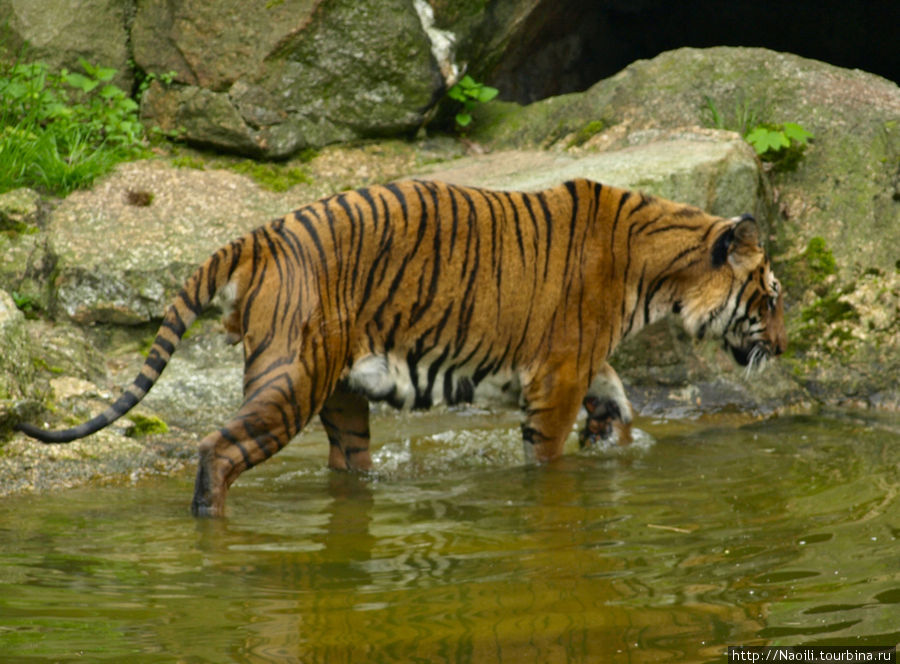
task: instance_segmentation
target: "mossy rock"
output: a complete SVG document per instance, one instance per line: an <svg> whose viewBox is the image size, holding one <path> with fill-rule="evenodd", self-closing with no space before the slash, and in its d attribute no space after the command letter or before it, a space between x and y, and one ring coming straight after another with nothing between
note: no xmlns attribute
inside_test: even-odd
<svg viewBox="0 0 900 664"><path fill-rule="evenodd" d="M153 435L169 433L169 428L165 421L153 415L145 415L138 413L132 412L127 415L132 424L126 428L125 433L126 437L137 438Z"/></svg>
<svg viewBox="0 0 900 664"><path fill-rule="evenodd" d="M0 440L9 436L13 425L20 421L34 417L39 413L49 391L48 383L40 377L37 368L37 361L40 357L39 349L33 346L27 333L25 317L17 308L12 296L0 289L0 346L3 350L0 354Z"/></svg>

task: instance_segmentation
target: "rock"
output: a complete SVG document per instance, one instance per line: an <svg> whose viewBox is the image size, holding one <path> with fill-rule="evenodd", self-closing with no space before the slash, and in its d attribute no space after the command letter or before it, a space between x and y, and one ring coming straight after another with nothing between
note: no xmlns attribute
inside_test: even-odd
<svg viewBox="0 0 900 664"><path fill-rule="evenodd" d="M703 125L712 123L705 99L710 98L729 122L744 108L760 122L798 122L814 134L814 143L795 172L775 174L773 182L780 191L779 204L789 213L779 226L782 251L805 246L810 237L822 235L833 249L844 277L861 265L893 270L897 255L891 243L883 242L885 231L900 227L900 201L898 171L900 143L900 87L876 76L765 49L720 47L708 49L681 49L664 53L652 60L637 62L585 92L551 98L524 107L507 103L487 104L476 110L472 138L496 148L551 147L561 149L590 124L603 123L594 140L597 149L615 149L635 131Z"/></svg>
<svg viewBox="0 0 900 664"><path fill-rule="evenodd" d="M14 231L19 233L36 232L39 213L40 195L33 190L26 188L19 188L0 194L0 231Z"/></svg>
<svg viewBox="0 0 900 664"><path fill-rule="evenodd" d="M158 161L124 164L92 191L73 193L52 212L48 230L48 244L55 259L55 311L77 323L139 324L158 318L191 271L219 246L274 217L279 216L309 200L297 193L276 194L262 190L246 178L229 172L174 169ZM573 156L532 151L453 161L453 169L432 167L429 177L496 187L536 189L579 175L626 187L639 188L731 216L766 207L756 162L750 147L728 132L689 131L636 139L636 145L620 151ZM154 194L150 206L129 206L127 194L134 189Z"/></svg>
<svg viewBox="0 0 900 664"><path fill-rule="evenodd" d="M30 312L47 308L49 294L45 286L47 275L52 268L52 263L46 254L44 237L39 234L42 217L42 205L39 194L31 189L20 188L0 194L0 255L3 259L0 263L0 288L16 295L24 309Z"/></svg>
<svg viewBox="0 0 900 664"><path fill-rule="evenodd" d="M455 0L430 0L437 27L445 30L454 36L455 59L461 67L482 80L495 68L503 57L509 44L520 36L524 28L542 13L542 6L555 5L559 8L560 3L546 0L507 0L459 2Z"/></svg>
<svg viewBox="0 0 900 664"><path fill-rule="evenodd" d="M169 301L196 266L223 244L272 218L283 214L302 203L289 195L266 192L247 178L231 172L173 168L159 161L125 163L92 190L73 193L52 212L48 228L48 244L57 261L54 284L56 313L78 323L110 323L132 325L160 317ZM153 194L150 206L129 205L127 192L137 190Z"/></svg>
<svg viewBox="0 0 900 664"><path fill-rule="evenodd" d="M5 438L9 435L12 425L24 418L33 417L39 412L48 390L46 382L40 378L35 365L40 361L38 351L31 344L26 330L24 317L9 294L0 289L0 346L3 350L0 354L0 439Z"/></svg>
<svg viewBox="0 0 900 664"><path fill-rule="evenodd" d="M198 3L177 6L160 1L139 4L132 31L136 63L150 72L177 71L176 86L152 85L143 101L143 117L165 128L177 128L187 141L237 152L271 158L284 157L302 149L355 138L413 133L420 127L445 86L423 23L408 0L368 3L351 0L302 1L250 4L234 0L208 6Z"/></svg>
<svg viewBox="0 0 900 664"><path fill-rule="evenodd" d="M126 23L127 3L117 0L80 0L76 8L67 0L0 0L0 16L7 31L0 45L0 53L17 54L26 43L28 47L24 52L29 61L44 61L54 70L64 68L80 72L79 58L86 58L92 65L115 68L118 72L112 82L126 90L130 90L134 81L129 59Z"/></svg>

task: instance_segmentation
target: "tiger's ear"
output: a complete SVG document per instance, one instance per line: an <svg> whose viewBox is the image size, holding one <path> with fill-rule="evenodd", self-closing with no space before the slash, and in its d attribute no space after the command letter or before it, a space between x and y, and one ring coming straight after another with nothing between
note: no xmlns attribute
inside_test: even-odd
<svg viewBox="0 0 900 664"><path fill-rule="evenodd" d="M734 228L734 234L736 242L752 247L759 247L759 228L754 218L749 213L741 216L737 224Z"/></svg>
<svg viewBox="0 0 900 664"><path fill-rule="evenodd" d="M714 267L721 267L728 259L736 268L747 257L754 254L760 249L759 240L759 228L754 218L748 213L739 218L736 224L727 229L715 240L712 250L712 262Z"/></svg>

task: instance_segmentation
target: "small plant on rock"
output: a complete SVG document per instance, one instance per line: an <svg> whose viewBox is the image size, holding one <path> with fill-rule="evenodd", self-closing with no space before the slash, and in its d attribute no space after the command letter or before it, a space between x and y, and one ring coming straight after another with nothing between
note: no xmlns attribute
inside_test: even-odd
<svg viewBox="0 0 900 664"><path fill-rule="evenodd" d="M779 124L759 121L760 114L754 106L745 100L736 103L733 113L728 118L724 115L710 97L705 96L705 109L713 127L737 132L751 145L763 161L773 164L775 170L782 171L795 170L813 135L798 123L790 122Z"/></svg>
<svg viewBox="0 0 900 664"><path fill-rule="evenodd" d="M446 92L448 97L462 104L462 108L455 114L455 120L458 127L465 128L472 122L472 111L478 104L490 102L500 93L497 89L476 81L470 75L465 75Z"/></svg>
<svg viewBox="0 0 900 664"><path fill-rule="evenodd" d="M776 170L794 170L802 157L808 145L809 140L814 135L796 123L789 122L781 124L762 123L758 125L744 136L745 140L753 147L762 160L775 164Z"/></svg>

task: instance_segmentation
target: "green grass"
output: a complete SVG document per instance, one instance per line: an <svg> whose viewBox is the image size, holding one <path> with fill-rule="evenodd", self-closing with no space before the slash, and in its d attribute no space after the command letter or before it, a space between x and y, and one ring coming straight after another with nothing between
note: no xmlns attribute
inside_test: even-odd
<svg viewBox="0 0 900 664"><path fill-rule="evenodd" d="M53 72L43 63L0 63L0 192L22 187L31 187L50 194L65 195L76 189L87 187L98 177L108 172L118 163L145 155L144 129L137 116L138 106L125 92L110 82L117 72L113 69L96 67L82 60L83 73Z"/></svg>

